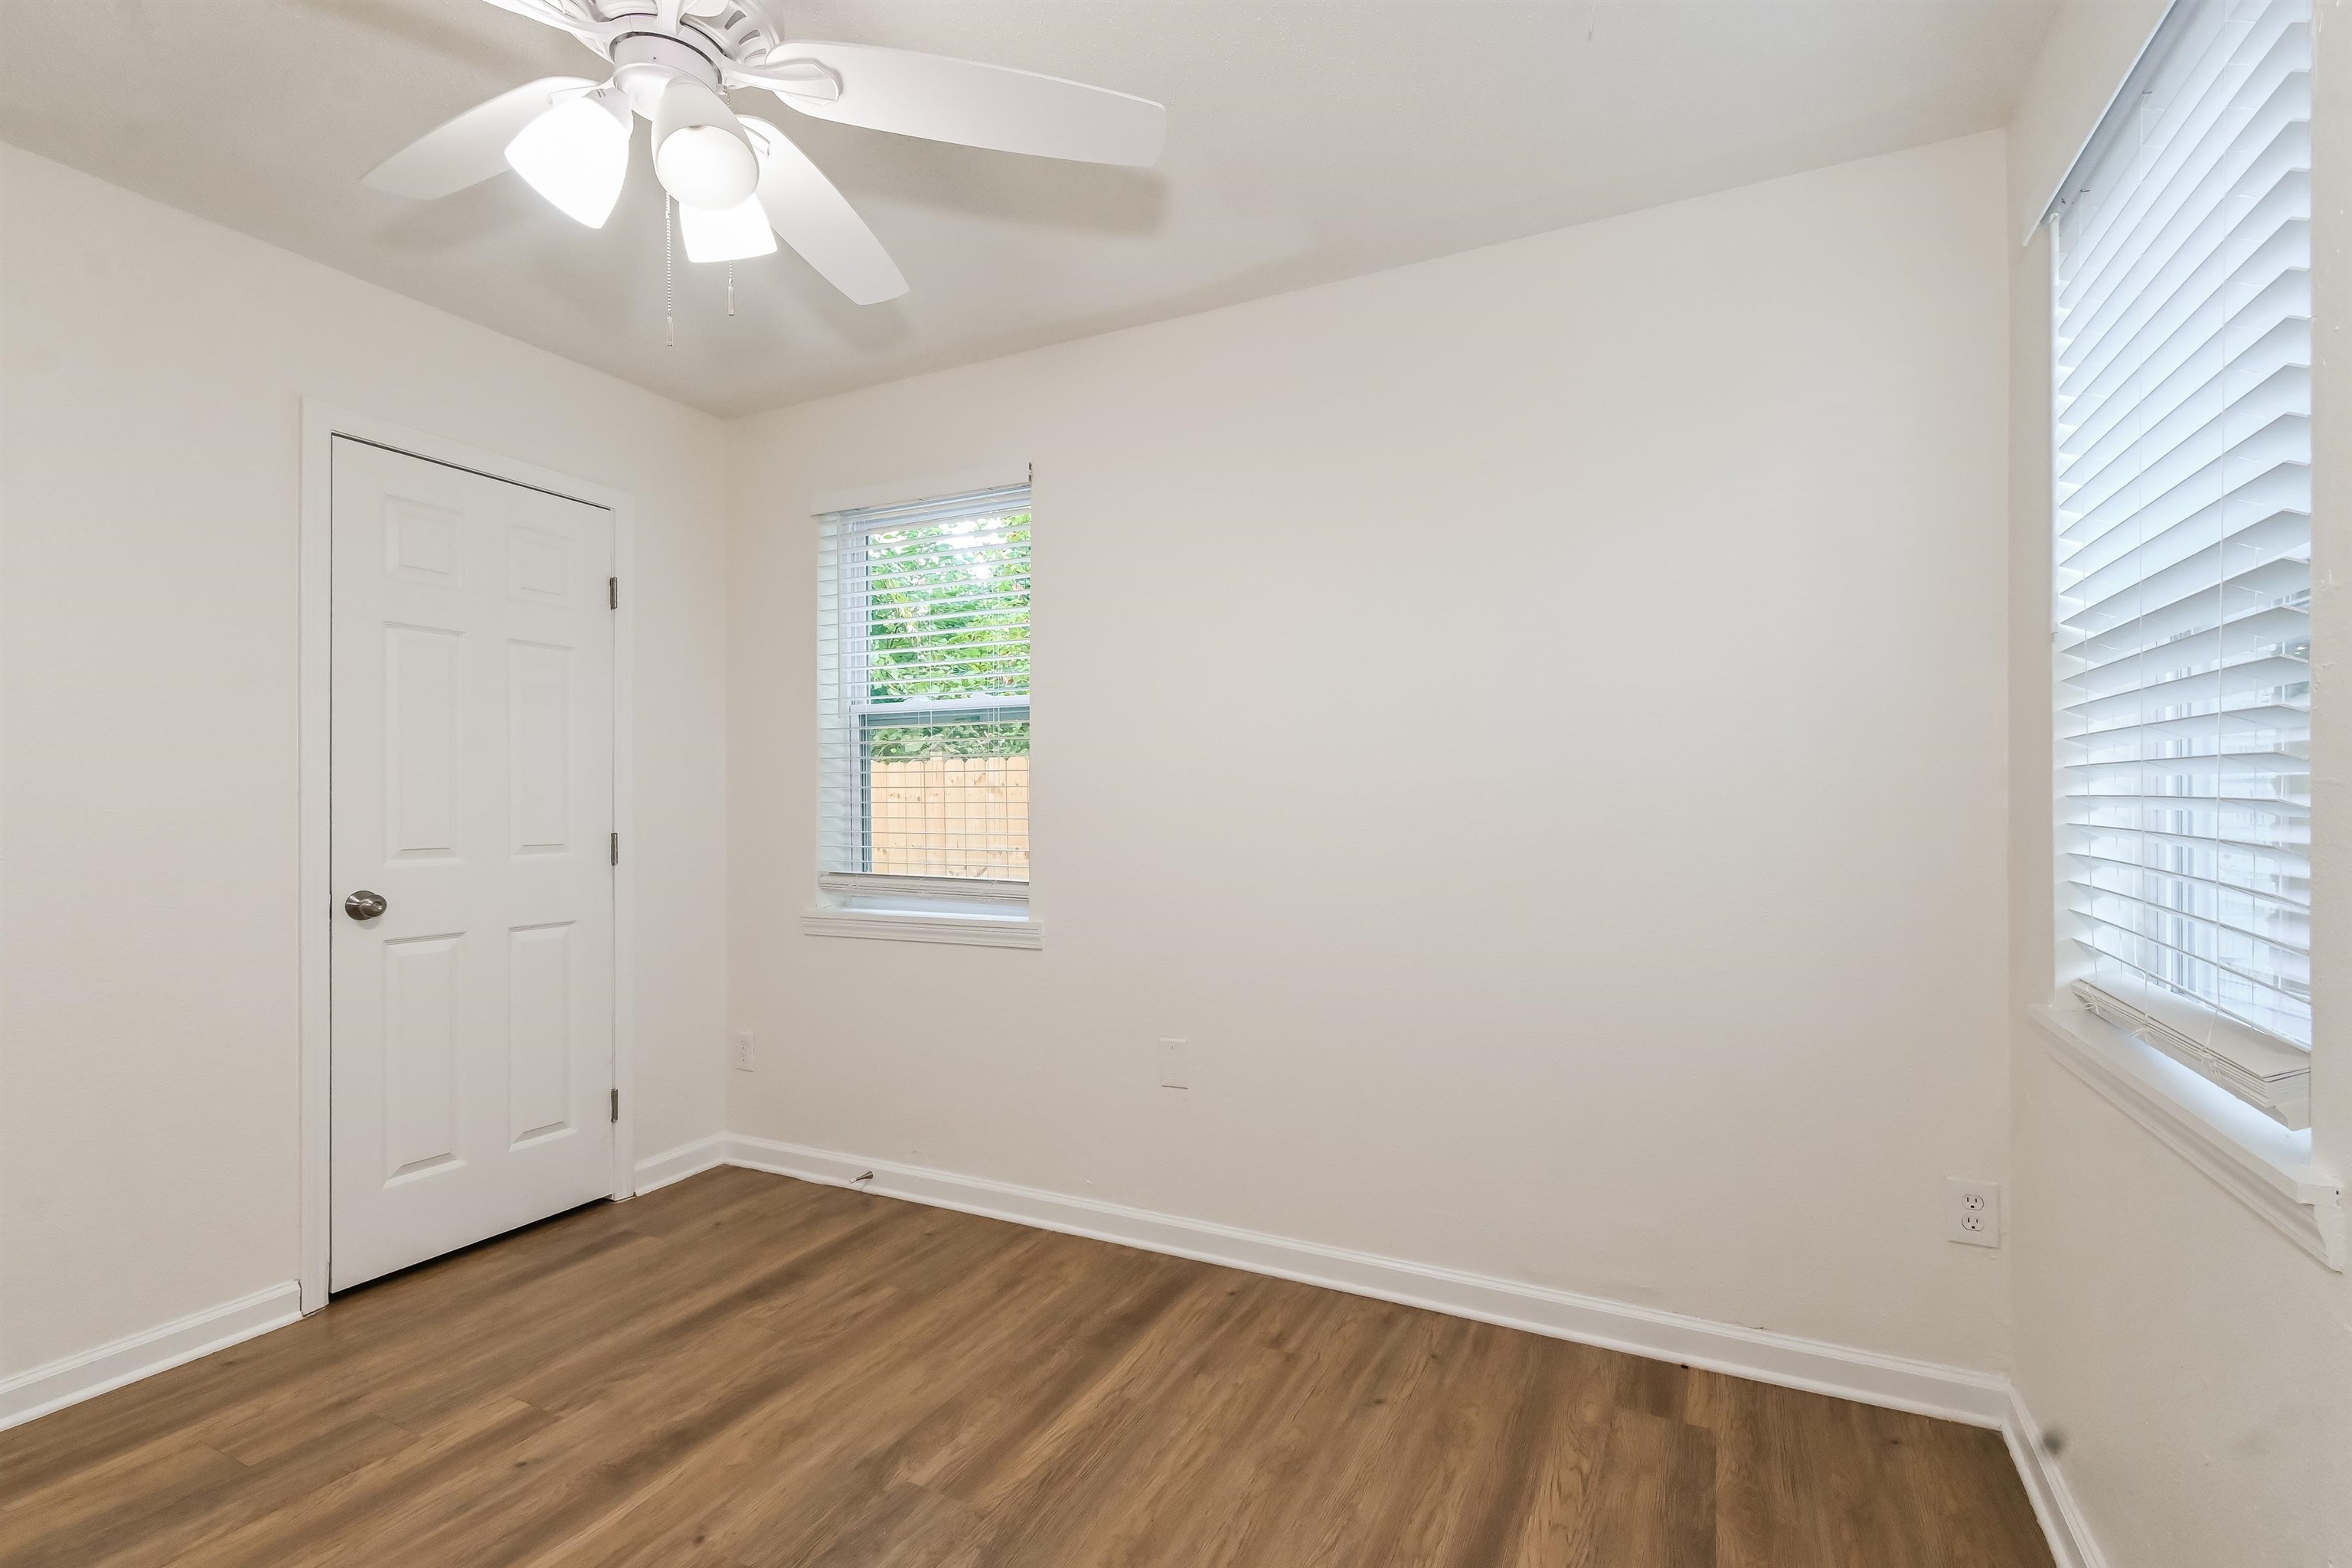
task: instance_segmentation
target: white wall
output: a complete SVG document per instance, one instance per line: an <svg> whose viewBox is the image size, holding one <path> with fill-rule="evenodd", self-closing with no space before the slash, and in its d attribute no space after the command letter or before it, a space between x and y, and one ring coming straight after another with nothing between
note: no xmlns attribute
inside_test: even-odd
<svg viewBox="0 0 2352 1568"><path fill-rule="evenodd" d="M1998 133L1805 174L1419 266L830 399L738 424L730 569L733 1023L760 1036L761 1069L733 1077L730 1128L1950 1363L1998 1367L2005 1355L2005 1255L1944 1241L1945 1176L2005 1171L2005 227ZM1007 455L1036 465L1035 953L809 938L797 923L813 890L812 494L940 475ZM1151 1041L1192 1040L1193 1088L1157 1089Z"/></svg>
<svg viewBox="0 0 2352 1568"><path fill-rule="evenodd" d="M2325 1268L2056 1063L2023 1007L2050 1000L2054 987L2050 675L2050 252L2041 235L2012 250L2011 784L2013 1171L2010 1194L2016 1384L2039 1422L2063 1440L2057 1466L2113 1568L2337 1568L2352 1562L2352 1282ZM2352 16L2325 4L2314 126L2319 326L2315 594L2315 1143L2320 1159L2342 1172L2352 1155L2352 1037L2343 989L2352 967L2352 701L2340 649L2352 645L2352 580L2325 565L2352 552L2352 365L2344 350L2352 297ZM2079 2L2053 26L2053 45L2106 30L2103 71L2042 66L2017 114L2016 127L2069 127L2037 144L2021 133L2011 139L2013 213L2037 212L2136 58L2158 7Z"/></svg>
<svg viewBox="0 0 2352 1568"><path fill-rule="evenodd" d="M719 1129L725 984L722 426L700 414L15 149L1 149L0 516L5 516L5 886L0 888L0 1373L18 1372L293 1278L298 1268L297 867L299 421L305 395L631 491L636 496L639 1147L659 1149Z"/></svg>

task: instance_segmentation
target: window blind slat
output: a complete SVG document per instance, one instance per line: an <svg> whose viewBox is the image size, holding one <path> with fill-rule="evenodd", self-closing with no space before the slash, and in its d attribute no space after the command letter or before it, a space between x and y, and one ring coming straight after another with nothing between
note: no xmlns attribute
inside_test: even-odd
<svg viewBox="0 0 2352 1568"><path fill-rule="evenodd" d="M2256 522L2176 559L2168 553L2158 558L2168 563L2142 563L2146 574L2134 579L2124 567L2105 574L2095 596L2088 596L2089 584L2076 585L2085 592L2061 592L2061 607L2075 606L2061 624L2063 630L2084 636L2131 635L2144 619L2210 613L2217 617L2257 603L2267 605L2308 595L2308 512L2299 510L2272 511Z"/></svg>
<svg viewBox="0 0 2352 1568"><path fill-rule="evenodd" d="M2070 625L2094 608L2118 618L2137 618L2140 605L2165 602L2197 589L2212 589L2273 561L2294 557L2307 561L2309 531L2309 475L2307 463L2285 460L2258 473L2184 517L2134 518L2134 531L2116 535L2112 558L2090 567L2076 554L2059 562L2059 597ZM2192 493L2158 499L2168 504L2195 499ZM2128 594L2134 596L2126 606L2116 606L2109 602Z"/></svg>
<svg viewBox="0 0 2352 1568"><path fill-rule="evenodd" d="M2283 323L2300 323L2308 341L2309 273L2289 266L2298 247L2275 237L2263 244L2261 253L2242 261L2226 283L2186 315L2166 318L2167 331L2137 351L2127 363L2135 376L2116 375L2103 387L2089 388L2071 399L2066 411L2069 423L2055 446L2063 474L2080 459L2132 437L2128 420L2138 409L2133 397L2107 395L2131 380L2158 383L2150 403L2169 409L2188 391L2202 386L2209 377L2189 361L2263 337Z"/></svg>
<svg viewBox="0 0 2352 1568"><path fill-rule="evenodd" d="M2125 898L2105 898L2095 893L2071 913L2091 928L2091 939L2099 951L2118 958L2136 950L2146 955L2158 949L2247 988L2231 997L2236 1002L2264 1002L2284 1011L2304 1002L2312 983L2307 956L2301 975L2280 975L2263 960L2280 945L2245 937L2174 910L2157 910ZM2210 951L2182 945L2210 937ZM2129 944L2120 952L2106 938L2123 938ZM2184 941L2163 941L2168 935Z"/></svg>
<svg viewBox="0 0 2352 1568"><path fill-rule="evenodd" d="M2102 847L2082 847L2067 852L2083 868L2075 882L2129 897L2175 913L2208 914L2216 923L2292 945L2307 941L2308 919L2299 900L2302 879L2290 872L2271 878L2267 886L2255 887L2226 876L2149 867L2101 854Z"/></svg>
<svg viewBox="0 0 2352 1568"><path fill-rule="evenodd" d="M2308 710L2275 704L2266 704L2200 714L2155 719L2059 737L2061 745L2093 747L2110 752L2124 743L2217 742L2217 749L2248 754L2276 749L2269 743L2279 735L2307 740ZM2159 755L2147 760L2169 762L2175 759ZM2080 761L2118 760L2076 758Z"/></svg>
<svg viewBox="0 0 2352 1568"><path fill-rule="evenodd" d="M2079 530L2083 544L2065 554L2061 565L2069 572L2089 571L2120 552L2123 541L2145 537L2147 526L2185 519L2215 496L2231 494L2238 479L2298 459L2309 439L2310 387L2308 368L2299 364L2281 367L2257 385L2242 389L2217 382L2213 396L2221 403L2198 428L2179 434L2153 429L2145 439L2146 466L2134 473L2118 475L2061 536L2070 543ZM2068 498L2069 511L2078 497Z"/></svg>
<svg viewBox="0 0 2352 1568"><path fill-rule="evenodd" d="M2060 711L2093 727L2090 733L2116 718L2192 705L2220 704L2225 707L2231 700L2272 691L2309 679L2308 660L2281 656L2257 658L2216 669L2151 679L2105 696L2062 706Z"/></svg>
<svg viewBox="0 0 2352 1568"><path fill-rule="evenodd" d="M2309 857L2308 816L2257 819L2263 814L2231 814L2241 831L2226 832L2218 821L2210 832L2200 826L2196 832L2148 821L2147 809L2136 807L2142 818L2133 824L2075 820L2065 825L2083 840L2077 847L2088 847L2095 841L2110 840L2121 845L2132 835L2146 835L2147 841L2220 854L2242 852L2273 857L2288 867L2307 866ZM2096 816L2102 807L2084 805L2074 808Z"/></svg>
<svg viewBox="0 0 2352 1568"><path fill-rule="evenodd" d="M2084 816L2075 818L2073 825L2086 827L2102 826L2088 819L2111 812L2137 811L2226 817L2259 825L2273 819L2282 824L2308 823L2310 809L2307 802L2252 799L2231 796L2101 793L2080 797L2074 805ZM2246 839L2250 829L2234 837L2249 841L2266 842L2270 839Z"/></svg>
<svg viewBox="0 0 2352 1568"><path fill-rule="evenodd" d="M2216 440L2149 475L2138 489L2113 494L2086 511L2075 513L2063 500L2060 504L2061 539L2070 544L2086 545L2127 519L2141 536L2151 540L2234 489L2251 477L2299 463L2307 465L2310 442L2306 397L2305 409L2273 413L2258 428L2232 433L2227 426L2215 432ZM2071 567L2076 556L2070 551L2060 564Z"/></svg>
<svg viewBox="0 0 2352 1568"><path fill-rule="evenodd" d="M2215 421L2234 411L2242 417L2262 417L2264 410L2309 412L2310 327L2307 318L2283 313L2272 321L2233 321L2235 342L2218 335L2147 391L2130 422L2116 422L2096 446L2061 466L2057 480L2068 488L2070 510L2084 511L2160 466L2166 458L2206 435L2227 436L2212 430ZM2253 336L2250 343L2238 331Z"/></svg>
<svg viewBox="0 0 2352 1568"><path fill-rule="evenodd" d="M2088 790L2094 781L2137 771L2150 777L2207 779L2227 776L2253 776L2264 784L2274 784L2294 772L2308 773L2308 759L2283 750L2267 749L2218 752L2179 756L2134 757L2068 762L2062 758L2060 766L2074 782L2069 787L2069 800Z"/></svg>
<svg viewBox="0 0 2352 1568"><path fill-rule="evenodd" d="M2162 639L2147 647L2120 650L2124 656L2062 676L2062 684L2088 696L2101 696L2136 687L2147 678L2150 658L2160 657L2168 668L2183 668L2263 648L2290 647L2308 641L2309 613L2299 608L2282 606L2256 612L2189 635ZM2099 642L2078 644L2069 653L2086 658L2110 651Z"/></svg>
<svg viewBox="0 0 2352 1568"><path fill-rule="evenodd" d="M2120 889L2088 883L2087 912L2109 924L2162 940L2167 930L2184 925L2183 939L2194 942L2199 927L2210 926L2220 940L2216 946L2263 953L2266 968L2285 965L2301 979L2291 994L2298 994L2309 985L2308 966L2301 947L2308 942L2308 918L2298 907L2276 899L2256 899L2213 884L2191 882L2184 886L2208 895L2195 899L2196 908L2140 897ZM2271 930L2250 929L2239 921L2269 918ZM2237 973L2229 959L2200 953ZM2267 984L2250 973L2245 978Z"/></svg>

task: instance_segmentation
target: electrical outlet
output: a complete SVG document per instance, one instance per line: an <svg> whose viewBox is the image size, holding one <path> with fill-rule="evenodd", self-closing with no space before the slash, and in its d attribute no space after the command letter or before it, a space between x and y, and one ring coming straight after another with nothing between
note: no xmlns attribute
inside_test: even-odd
<svg viewBox="0 0 2352 1568"><path fill-rule="evenodd" d="M2001 1245L2000 1188L1999 1184L1958 1178L1948 1178L1948 1239L1957 1243L1996 1248Z"/></svg>
<svg viewBox="0 0 2352 1568"><path fill-rule="evenodd" d="M755 1068L754 1037L751 1032L737 1032L733 1037L732 1067L738 1071L752 1072Z"/></svg>
<svg viewBox="0 0 2352 1568"><path fill-rule="evenodd" d="M1159 1075L1160 1087L1181 1089L1190 1088L1187 1057L1187 1040L1163 1037L1158 1040Z"/></svg>

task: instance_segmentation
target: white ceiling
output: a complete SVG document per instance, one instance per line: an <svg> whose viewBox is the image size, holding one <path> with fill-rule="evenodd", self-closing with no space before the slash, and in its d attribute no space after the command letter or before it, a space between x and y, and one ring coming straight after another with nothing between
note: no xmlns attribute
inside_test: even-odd
<svg viewBox="0 0 2352 1568"><path fill-rule="evenodd" d="M578 228L509 174L436 204L412 204L361 187L360 175L414 136L502 88L541 74L594 74L595 57L565 37L475 0L0 0L0 138L696 405L731 415L1457 251L1773 176L2003 124L2052 16L2048 0L866 0L785 5L793 34L914 47L1077 79L1159 100L1170 108L1168 154L1156 171L1097 168L957 148L812 121L753 94L835 179L899 260L912 291L882 306L853 307L787 252L736 268L737 316L726 316L721 269L677 264L677 344L664 346L662 207L640 132L629 192L604 231Z"/></svg>

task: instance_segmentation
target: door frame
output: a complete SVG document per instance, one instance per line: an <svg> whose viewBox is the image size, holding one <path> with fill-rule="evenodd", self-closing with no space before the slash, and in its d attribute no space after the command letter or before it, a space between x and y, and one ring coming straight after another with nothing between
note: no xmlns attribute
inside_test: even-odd
<svg viewBox="0 0 2352 1568"><path fill-rule="evenodd" d="M332 443L338 436L602 508L614 516L614 574L633 585L635 501L626 492L306 397L301 405L299 905L300 1103L299 1310L306 1314L326 1306L329 1292L331 1065L330 943L335 913L330 850L332 579ZM615 614L613 684L613 821L624 850L614 880L613 1073L619 1095L611 1192L615 1200L635 1195L634 965L635 837L634 829L634 593L624 592Z"/></svg>

